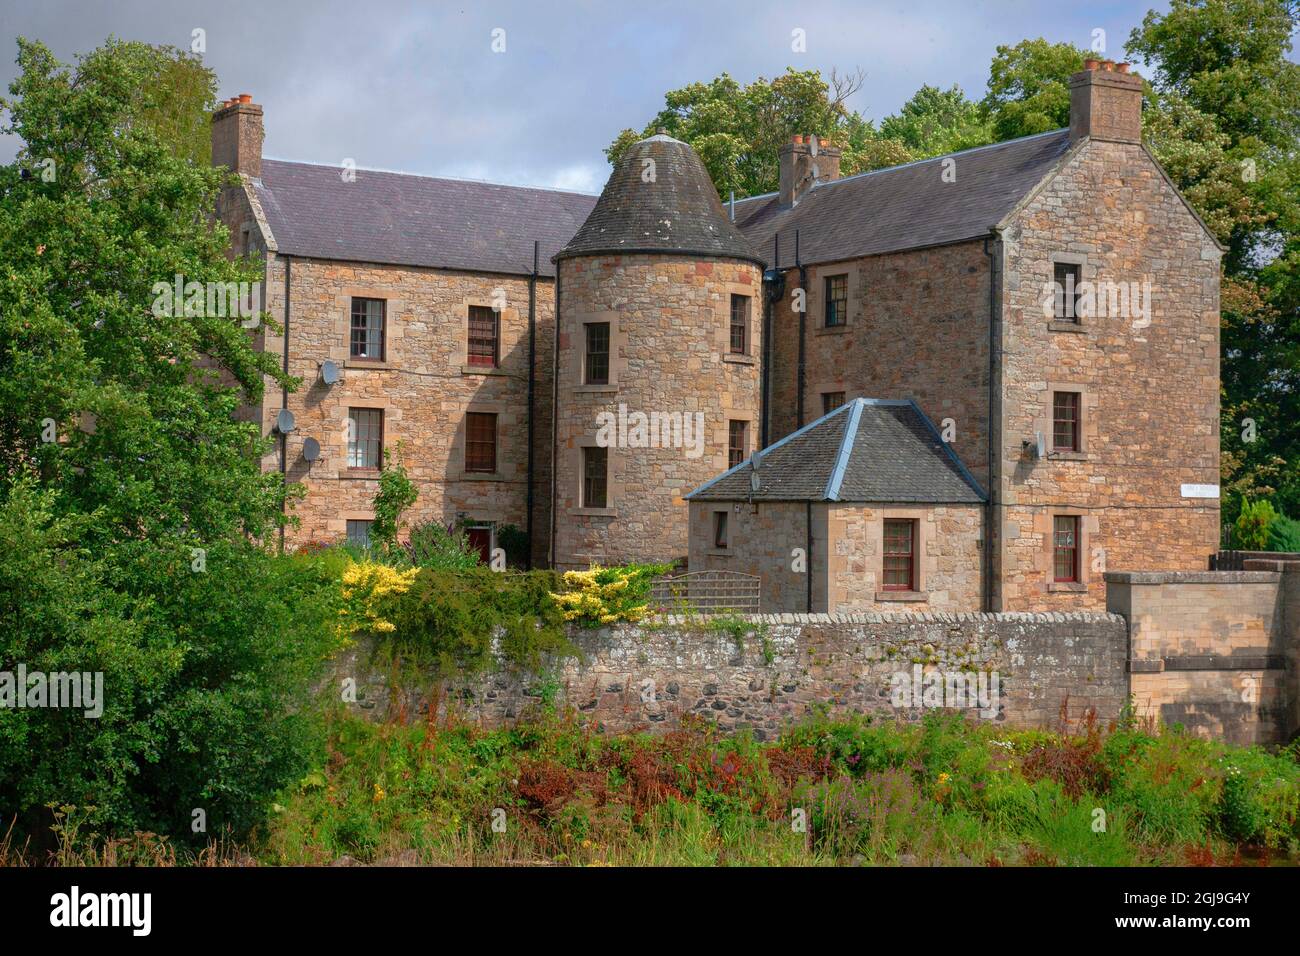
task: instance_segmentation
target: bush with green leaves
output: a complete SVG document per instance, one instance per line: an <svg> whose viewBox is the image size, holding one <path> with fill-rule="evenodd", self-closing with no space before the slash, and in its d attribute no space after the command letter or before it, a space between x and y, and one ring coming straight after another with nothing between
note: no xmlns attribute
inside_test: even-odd
<svg viewBox="0 0 1300 956"><path fill-rule="evenodd" d="M445 571L470 570L480 567L482 562L478 549L473 546L464 532L458 529L450 529L436 522L428 522L413 528L405 545L405 550L411 564L424 569Z"/></svg>
<svg viewBox="0 0 1300 956"><path fill-rule="evenodd" d="M1278 516L1271 503L1267 500L1247 501L1243 502L1239 515L1233 527L1232 538L1233 548L1251 551L1263 551L1269 549L1270 529Z"/></svg>
<svg viewBox="0 0 1300 956"><path fill-rule="evenodd" d="M1269 528L1268 550L1273 552L1300 553L1300 522L1293 519L1283 514L1278 514Z"/></svg>

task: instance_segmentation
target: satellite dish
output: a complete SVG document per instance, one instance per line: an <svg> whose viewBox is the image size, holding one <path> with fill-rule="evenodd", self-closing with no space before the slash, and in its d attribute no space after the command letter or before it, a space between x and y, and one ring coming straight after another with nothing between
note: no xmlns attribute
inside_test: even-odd
<svg viewBox="0 0 1300 956"><path fill-rule="evenodd" d="M302 455L305 460L309 462L314 462L319 460L321 456L321 451L319 443L316 439L309 437L304 439L302 451Z"/></svg>
<svg viewBox="0 0 1300 956"><path fill-rule="evenodd" d="M759 470L760 458L759 454L755 454L751 461L750 484L751 495L757 493L760 489L760 483Z"/></svg>
<svg viewBox="0 0 1300 956"><path fill-rule="evenodd" d="M287 409L282 409L276 414L275 430L281 434L287 434L293 431L295 427L295 419L293 413Z"/></svg>
<svg viewBox="0 0 1300 956"><path fill-rule="evenodd" d="M321 364L320 371L320 375L322 382L328 386L337 383L340 376L338 364L331 360L326 360Z"/></svg>

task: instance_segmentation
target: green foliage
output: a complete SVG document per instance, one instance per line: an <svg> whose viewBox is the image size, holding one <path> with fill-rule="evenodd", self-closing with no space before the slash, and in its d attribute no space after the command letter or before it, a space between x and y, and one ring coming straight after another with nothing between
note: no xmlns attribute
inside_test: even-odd
<svg viewBox="0 0 1300 956"><path fill-rule="evenodd" d="M379 487L374 500L374 519L371 531L371 543L381 549L394 546L400 527L401 514L416 502L418 495L418 489L408 476L404 466L386 450L384 464L378 483ZM399 456L403 447L399 442L398 451Z"/></svg>
<svg viewBox="0 0 1300 956"><path fill-rule="evenodd" d="M1268 550L1270 528L1278 517L1271 503L1265 499L1257 501L1247 501L1243 503L1233 528L1232 542L1235 549L1260 551Z"/></svg>
<svg viewBox="0 0 1300 956"><path fill-rule="evenodd" d="M549 594L559 585L559 576L551 571L517 572L494 572L481 566L470 570L450 571L421 569L409 591L395 598L384 616L397 626L390 644L404 660L442 675L482 673L496 665L494 650L506 663L522 668L536 668L547 655L566 655L574 652L566 637L562 613Z"/></svg>
<svg viewBox="0 0 1300 956"><path fill-rule="evenodd" d="M981 106L969 100L957 85L945 91L925 84L897 113L881 122L880 131L882 136L899 142L916 158L936 156L984 145L993 142L992 126Z"/></svg>
<svg viewBox="0 0 1300 956"><path fill-rule="evenodd" d="M1268 538L1268 550L1273 552L1300 553L1300 522L1279 513L1269 527Z"/></svg>
<svg viewBox="0 0 1300 956"><path fill-rule="evenodd" d="M204 809L210 834L229 830L242 835L260 819L276 790L305 771L315 747L308 690L334 645L331 627L336 607L334 569L318 559L277 558L239 541L211 544L198 571L190 548L174 542L125 544L104 555L79 544L93 518L58 516L55 493L22 480L7 491L0 510L0 670L13 672L20 662L30 671L103 673L103 715L90 719L79 709L0 707L0 805L26 810L52 803L88 808L88 821L102 832L128 833L136 829L191 837L191 810Z"/></svg>
<svg viewBox="0 0 1300 956"><path fill-rule="evenodd" d="M1070 96L1067 79L1082 68L1087 52L1068 43L1052 43L1039 38L1023 40L1013 46L999 45L991 65L987 92L982 105L992 119L994 140L1002 141L1062 128L1069 125Z"/></svg>
<svg viewBox="0 0 1300 956"><path fill-rule="evenodd" d="M512 524L504 524L497 527L496 532L496 538L498 545L505 553L507 565L512 568L523 568L527 566L529 555L529 541L526 531Z"/></svg>
<svg viewBox="0 0 1300 956"><path fill-rule="evenodd" d="M436 522L429 522L412 528L406 547L411 563L415 566L426 569L447 571L476 569L481 566L480 553L471 544L463 531L449 529Z"/></svg>

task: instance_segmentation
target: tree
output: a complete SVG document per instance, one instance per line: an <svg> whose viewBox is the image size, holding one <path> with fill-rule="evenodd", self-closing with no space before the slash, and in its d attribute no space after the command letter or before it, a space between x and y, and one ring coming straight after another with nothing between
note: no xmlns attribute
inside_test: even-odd
<svg viewBox="0 0 1300 956"><path fill-rule="evenodd" d="M968 100L960 88L955 85L946 91L926 84L896 113L881 122L880 132L883 137L899 142L917 158L935 156L992 143L993 132L991 123L978 104Z"/></svg>
<svg viewBox="0 0 1300 956"><path fill-rule="evenodd" d="M625 128L605 151L609 161L614 164L631 144L662 129L695 147L721 196L735 190L738 198L773 191L779 186L778 150L795 134L817 134L842 147L841 169L845 175L906 161L911 157L901 144L886 143L870 123L846 106L847 99L860 89L866 76L860 71L845 76L833 71L829 83L816 71L797 71L792 68L771 81L761 77L744 87L726 73L707 83L697 83L666 93L666 106L639 132Z"/></svg>
<svg viewBox="0 0 1300 956"><path fill-rule="evenodd" d="M992 118L995 141L1003 141L1069 126L1070 100L1068 78L1082 68L1087 52L1068 43L1055 43L1039 38L1024 40L1014 46L998 46L991 66L987 93L981 105Z"/></svg>
<svg viewBox="0 0 1300 956"><path fill-rule="evenodd" d="M1174 0L1166 14L1149 13L1131 36L1126 49L1152 66L1153 108L1145 112L1146 139L1173 179L1226 245L1222 299L1222 483L1232 497L1225 504L1225 520L1232 520L1242 498L1274 495L1284 511L1300 510L1300 208L1300 69L1287 58L1300 14L1295 0Z"/></svg>
<svg viewBox="0 0 1300 956"><path fill-rule="evenodd" d="M226 829L242 833L264 816L273 794L306 771L313 740L309 691L332 646L337 609L333 575L313 560L277 557L256 542L277 528L286 491L279 474L263 475L259 458L268 448L257 425L236 417L241 405L260 401L264 378L293 388L273 357L256 351L241 316L210 310L204 290L261 279L254 262L227 260L228 234L212 212L224 174L195 160L194 135L206 136L206 89L194 60L142 44L111 41L67 67L42 45L21 40L5 130L22 139L18 157L0 170L0 669L102 674L102 714L87 718L80 709L0 707L0 807L29 810L49 803L93 806L88 820L104 834L146 829L201 841ZM169 291L179 277L187 294L178 308Z"/></svg>

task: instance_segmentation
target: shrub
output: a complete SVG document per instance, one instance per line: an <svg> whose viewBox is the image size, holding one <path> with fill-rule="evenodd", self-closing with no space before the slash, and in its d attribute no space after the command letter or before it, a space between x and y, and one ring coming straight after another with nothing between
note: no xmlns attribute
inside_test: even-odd
<svg viewBox="0 0 1300 956"><path fill-rule="evenodd" d="M406 551L410 561L414 566L425 569L446 571L475 569L481 565L479 552L470 543L463 531L449 529L436 522L429 522L413 528L406 544Z"/></svg>
<svg viewBox="0 0 1300 956"><path fill-rule="evenodd" d="M1268 551L1295 553L1300 552L1300 522L1279 513L1269 528Z"/></svg>
<svg viewBox="0 0 1300 956"><path fill-rule="evenodd" d="M371 530L371 538L374 545L381 548L388 548L394 546L401 523L401 515L418 499L418 491L400 461L394 459L391 452L385 451L384 466L378 481L379 487L374 500L374 519ZM398 448L399 455L402 445L399 441Z"/></svg>
<svg viewBox="0 0 1300 956"><path fill-rule="evenodd" d="M1254 843L1274 848L1287 846L1290 842L1300 840L1300 766L1286 756L1272 756L1255 747L1234 752L1221 758L1224 770L1221 814L1224 833L1234 840Z"/></svg>
<svg viewBox="0 0 1300 956"><path fill-rule="evenodd" d="M663 564L643 565L630 564L625 566L605 567L594 565L588 571L566 571L562 580L569 590L550 595L562 609L565 620L578 622L583 627L599 627L623 621L636 623L646 616L650 589L654 578L669 571L672 565Z"/></svg>
<svg viewBox="0 0 1300 956"><path fill-rule="evenodd" d="M1239 515L1233 527L1232 539L1234 547L1243 550L1263 551L1269 549L1269 529L1278 516L1270 502L1266 500L1254 501L1244 501Z"/></svg>

